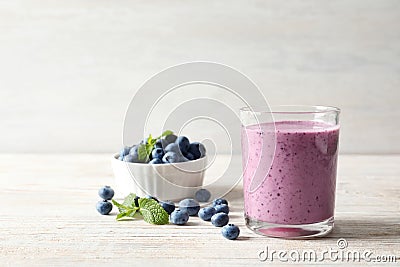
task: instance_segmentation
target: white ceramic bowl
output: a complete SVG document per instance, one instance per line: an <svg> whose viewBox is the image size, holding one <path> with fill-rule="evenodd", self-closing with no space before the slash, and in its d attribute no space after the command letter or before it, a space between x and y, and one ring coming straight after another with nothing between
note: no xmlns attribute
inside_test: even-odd
<svg viewBox="0 0 400 267"><path fill-rule="evenodd" d="M170 164L153 164L131 163L118 160L119 154L115 154L112 159L112 167L116 181L117 197L124 197L130 193L134 193L139 196L151 195L156 197L161 200L180 200L186 198L193 198L196 191L202 187L205 169L207 162L207 156L196 160L186 162Z"/></svg>

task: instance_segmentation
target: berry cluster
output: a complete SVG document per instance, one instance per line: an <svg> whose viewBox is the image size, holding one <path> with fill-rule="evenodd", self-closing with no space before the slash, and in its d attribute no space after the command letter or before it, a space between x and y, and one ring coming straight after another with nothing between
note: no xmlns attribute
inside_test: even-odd
<svg viewBox="0 0 400 267"><path fill-rule="evenodd" d="M222 198L218 198L213 201L211 206L200 208L200 203L197 201L206 202L210 199L211 193L206 189L201 189L196 192L195 197L197 200L190 198L181 200L176 208L175 203L171 201L160 201L155 197L147 195L145 198L154 200L154 205L160 209L164 209L167 214L165 214L165 222L160 223L149 221L154 224L163 224L168 223L168 214L170 223L177 225L182 225L186 224L191 216L196 216L205 221L210 221L216 227L222 227L222 235L226 238L232 240L236 239L239 236L240 232L239 228L233 224L228 224L229 220L229 208L227 200ZM96 206L97 211L102 215L106 215L110 213L113 207L112 203L108 201L112 199L114 195L114 190L109 186L100 187L98 194L104 200L98 202ZM123 216L129 216L131 211L133 216L136 211L141 209L140 203L142 200L134 194L131 194L125 199L123 205L113 201L118 208ZM153 211L156 213L160 211Z"/></svg>
<svg viewBox="0 0 400 267"><path fill-rule="evenodd" d="M131 147L125 147L120 151L118 160L134 163L139 163L160 164L184 162L201 158L205 156L206 152L204 145L198 142L194 142L190 143L189 139L185 136L177 136L173 134L170 134L156 139L148 138L143 140L138 144Z"/></svg>
<svg viewBox="0 0 400 267"><path fill-rule="evenodd" d="M109 186L105 186L101 188L100 188L98 192L98 195L104 200L97 202L96 208L99 213L103 215L108 215L111 211L113 207L112 203L108 201L112 199L114 195L114 190Z"/></svg>
<svg viewBox="0 0 400 267"><path fill-rule="evenodd" d="M201 219L205 221L211 221L212 225L216 227L223 227L221 232L224 237L228 239L233 240L239 236L240 232L239 228L233 224L228 224L229 220L229 208L227 200L222 198L218 198L213 201L212 206L206 207L200 209L200 205L196 200L188 198L183 200L179 202L177 210L174 204L172 201L160 202L161 206L165 209L170 216L170 222L177 225L183 225L187 223L190 216L197 216ZM201 189L197 191L195 196L197 200L203 200L208 201L211 195L209 191L205 189Z"/></svg>

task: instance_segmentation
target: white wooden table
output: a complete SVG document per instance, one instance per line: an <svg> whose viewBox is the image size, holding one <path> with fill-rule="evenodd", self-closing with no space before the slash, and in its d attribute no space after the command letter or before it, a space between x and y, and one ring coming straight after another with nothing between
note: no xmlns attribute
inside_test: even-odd
<svg viewBox="0 0 400 267"><path fill-rule="evenodd" d="M288 240L268 238L256 235L244 226L242 202L241 183L227 196L231 207L230 220L241 228L241 237L235 241L226 240L220 235L220 230L197 218L191 218L188 226L176 226L172 225L154 226L141 221L115 222L115 216L100 216L95 209L95 204L98 200L97 191L104 184L114 185L110 164L110 155L102 154L63 154L57 155L33 154L2 155L0 157L0 265L91 265L97 266L124 265L137 266L144 263L148 266L168 265L187 266L196 265L225 266L264 265L271 264L271 260L260 261L258 253L264 249L275 250L296 250L300 253L306 249L312 249L319 253L328 248L337 249L336 241L340 238L345 238L349 244L346 250L361 251L368 249L373 252L372 259L376 256L395 255L399 265L400 249L400 155L373 156L361 155L344 155L340 157L336 209L336 226L332 234L325 238L306 240ZM275 254L273 263L283 264ZM328 259L323 263L336 264L341 260L334 262Z"/></svg>

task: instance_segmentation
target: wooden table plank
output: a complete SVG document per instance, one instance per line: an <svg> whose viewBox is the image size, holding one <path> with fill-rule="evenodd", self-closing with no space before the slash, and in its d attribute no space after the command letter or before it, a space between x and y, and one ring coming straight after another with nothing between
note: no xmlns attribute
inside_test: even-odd
<svg viewBox="0 0 400 267"><path fill-rule="evenodd" d="M298 250L313 249L319 253L328 248L337 249L336 242L339 238L346 238L349 249L362 251L369 248L376 255L400 255L400 155L371 156L365 155L344 155L340 156L336 209L336 226L332 234L325 238L309 240L288 240L268 238L254 234L244 226L241 182L228 196L231 208L230 220L241 228L241 238L236 241L225 240L220 233L220 229L191 216L190 223L186 226L176 226L172 225L154 226L141 221L116 222L114 216L100 216L93 207L98 199L97 189L104 184L114 185L110 162L110 156L106 154L67 154L55 155L39 154L9 155L1 154L0 159L0 193L2 201L0 212L0 263L6 265L85 265L92 263L99 265L127 265L140 264L181 266L187 264L209 266L242 266L246 264L259 265L270 264L270 260L263 262L258 259L258 253L267 247L271 250ZM272 263L284 264L276 257ZM325 261L324 263L335 264L339 262Z"/></svg>

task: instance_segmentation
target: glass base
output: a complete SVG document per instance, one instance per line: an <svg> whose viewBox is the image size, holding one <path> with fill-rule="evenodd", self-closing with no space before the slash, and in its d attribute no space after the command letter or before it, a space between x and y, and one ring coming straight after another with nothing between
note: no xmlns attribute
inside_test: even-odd
<svg viewBox="0 0 400 267"><path fill-rule="evenodd" d="M245 216L246 226L253 231L258 234L271 237L283 238L290 239L296 239L307 238L320 237L324 236L328 234L333 230L334 224L334 218L333 216L324 221L310 224L301 224L295 225L281 224L277 224L265 222L253 219L249 217Z"/></svg>

